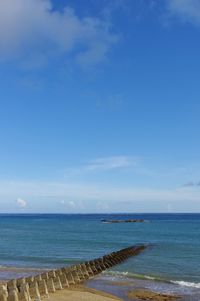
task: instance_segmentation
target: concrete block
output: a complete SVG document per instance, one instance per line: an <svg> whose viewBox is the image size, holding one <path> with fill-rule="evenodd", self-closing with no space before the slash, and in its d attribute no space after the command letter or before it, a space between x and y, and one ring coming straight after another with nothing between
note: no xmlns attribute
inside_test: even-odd
<svg viewBox="0 0 200 301"><path fill-rule="evenodd" d="M116 254L113 254L109 255L110 260L112 260L113 261L115 265L119 264L119 259L118 259Z"/></svg>
<svg viewBox="0 0 200 301"><path fill-rule="evenodd" d="M13 280L9 280L7 283L7 286L16 286L17 282L17 280L15 279L11 279Z"/></svg>
<svg viewBox="0 0 200 301"><path fill-rule="evenodd" d="M56 276L55 270L50 270L52 271L48 271L48 277L51 278L55 278Z"/></svg>
<svg viewBox="0 0 200 301"><path fill-rule="evenodd" d="M18 293L18 297L19 301L30 301L31 299L29 295L26 291L22 291Z"/></svg>
<svg viewBox="0 0 200 301"><path fill-rule="evenodd" d="M77 273L80 280L81 281L85 280L85 276L84 275L81 267L79 266L81 265L77 265L76 268Z"/></svg>
<svg viewBox="0 0 200 301"><path fill-rule="evenodd" d="M18 286L19 292L19 300L31 301L31 299L29 289L29 284L27 283L20 283L22 284Z"/></svg>
<svg viewBox="0 0 200 301"><path fill-rule="evenodd" d="M80 264L80 267L85 278L85 279L89 279L90 277L85 264L83 263L84 264Z"/></svg>
<svg viewBox="0 0 200 301"><path fill-rule="evenodd" d="M100 264L99 261L95 260L93 262L95 266L96 270L97 268L98 273L100 273L104 270L103 269Z"/></svg>
<svg viewBox="0 0 200 301"><path fill-rule="evenodd" d="M49 294L48 289L46 283L46 282L43 278L43 280L38 281L38 287L40 295L41 296L45 297L49 297Z"/></svg>
<svg viewBox="0 0 200 301"><path fill-rule="evenodd" d="M63 288L61 283L60 278L59 276L55 276L57 277L53 278L54 284L56 290L62 290Z"/></svg>
<svg viewBox="0 0 200 301"><path fill-rule="evenodd" d="M113 265L113 266L118 264L118 262L114 257L113 255L109 255L107 256L110 261Z"/></svg>
<svg viewBox="0 0 200 301"><path fill-rule="evenodd" d="M24 291L29 292L29 284L27 283L20 283L22 284L18 285L18 288L19 292Z"/></svg>
<svg viewBox="0 0 200 301"><path fill-rule="evenodd" d="M73 277L75 283L80 283L81 282L78 274L76 270L72 270L74 271L71 271L71 273Z"/></svg>
<svg viewBox="0 0 200 301"><path fill-rule="evenodd" d="M34 276L34 281L41 281L42 279L41 275L38 275Z"/></svg>
<svg viewBox="0 0 200 301"><path fill-rule="evenodd" d="M8 294L7 301L19 301L18 295L18 291L15 289L11 290L10 290Z"/></svg>
<svg viewBox="0 0 200 301"><path fill-rule="evenodd" d="M106 264L109 265L109 268L113 267L115 264L111 261L109 257L106 257L103 259Z"/></svg>
<svg viewBox="0 0 200 301"><path fill-rule="evenodd" d="M61 274L59 277L63 288L69 287L69 284L65 274Z"/></svg>
<svg viewBox="0 0 200 301"><path fill-rule="evenodd" d="M103 260L104 266L105 264L106 269L108 269L112 267L112 264L110 262Z"/></svg>
<svg viewBox="0 0 200 301"><path fill-rule="evenodd" d="M63 274L62 270L60 269L59 269L55 270L56 277L57 276L59 276Z"/></svg>
<svg viewBox="0 0 200 301"><path fill-rule="evenodd" d="M54 293L56 291L55 288L53 278L50 278L46 280L47 288L49 293Z"/></svg>
<svg viewBox="0 0 200 301"><path fill-rule="evenodd" d="M16 282L18 283L16 283L18 288L23 284L27 283L26 282L26 279L24 278L19 278L19 280L18 278Z"/></svg>
<svg viewBox="0 0 200 301"><path fill-rule="evenodd" d="M63 267L59 270L63 271L61 272L64 273L64 274L72 270L74 268L70 267Z"/></svg>
<svg viewBox="0 0 200 301"><path fill-rule="evenodd" d="M26 277L25 280L28 284L34 282L34 276L28 276L30 277Z"/></svg>
<svg viewBox="0 0 200 301"><path fill-rule="evenodd" d="M93 278L94 276L95 275L90 266L89 263L86 262L85 265L90 278Z"/></svg>
<svg viewBox="0 0 200 301"><path fill-rule="evenodd" d="M75 284L75 281L73 276L71 272L72 271L69 271L65 274L69 285L71 285Z"/></svg>
<svg viewBox="0 0 200 301"><path fill-rule="evenodd" d="M18 291L17 285L17 281L18 280L14 279L12 280L11 280L7 282L7 286L8 292L13 290L17 290Z"/></svg>
<svg viewBox="0 0 200 301"><path fill-rule="evenodd" d="M91 268L94 275L97 275L99 273L96 267L93 262L94 261L90 261L89 263L90 267Z"/></svg>
<svg viewBox="0 0 200 301"><path fill-rule="evenodd" d="M113 257L117 260L118 264L122 262L123 260L121 256L121 255L118 254Z"/></svg>
<svg viewBox="0 0 200 301"><path fill-rule="evenodd" d="M7 284L3 284L1 285L0 286L0 294L6 295L8 298L8 293Z"/></svg>
<svg viewBox="0 0 200 301"><path fill-rule="evenodd" d="M45 280L49 279L49 277L48 272L43 273L41 274L41 278Z"/></svg>
<svg viewBox="0 0 200 301"><path fill-rule="evenodd" d="M8 293L1 291L0 294L0 301L7 301L8 295Z"/></svg>
<svg viewBox="0 0 200 301"><path fill-rule="evenodd" d="M29 290L30 296L32 300L40 300L41 298L40 293L38 287L38 283L36 282L31 282L33 283L29 284Z"/></svg>
<svg viewBox="0 0 200 301"><path fill-rule="evenodd" d="M103 272L105 269L106 271L106 266L105 266L102 258L98 259L96 259L95 262L97 262L101 268Z"/></svg>

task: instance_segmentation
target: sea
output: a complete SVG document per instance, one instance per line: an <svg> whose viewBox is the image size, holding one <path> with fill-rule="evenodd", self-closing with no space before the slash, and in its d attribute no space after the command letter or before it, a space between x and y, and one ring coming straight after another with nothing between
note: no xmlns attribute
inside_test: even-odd
<svg viewBox="0 0 200 301"><path fill-rule="evenodd" d="M132 245L143 244L147 245L146 250L139 255L131 258L125 262L106 271L89 284L90 287L98 288L115 294L115 290L111 284L123 281L130 284L121 286L121 292L118 287L116 293L127 300L127 288L145 288L160 292L179 294L183 296L184 300L190 300L195 301L200 300L200 214L0 214L0 280L10 279L35 273L41 270L56 268L90 260ZM144 223L102 223L103 219L115 220L138 219L145 219Z"/></svg>

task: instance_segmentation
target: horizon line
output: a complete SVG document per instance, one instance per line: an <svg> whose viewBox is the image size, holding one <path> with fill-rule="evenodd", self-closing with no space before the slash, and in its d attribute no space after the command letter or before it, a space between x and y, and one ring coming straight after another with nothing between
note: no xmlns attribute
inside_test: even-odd
<svg viewBox="0 0 200 301"><path fill-rule="evenodd" d="M0 212L0 215L34 215L38 214L45 215L90 215L105 214L109 215L110 214L126 214L124 215L133 214L200 214L200 212L95 212L84 212L86 213L78 212L64 213L58 212L53 212L55 213L49 212L11 212Z"/></svg>

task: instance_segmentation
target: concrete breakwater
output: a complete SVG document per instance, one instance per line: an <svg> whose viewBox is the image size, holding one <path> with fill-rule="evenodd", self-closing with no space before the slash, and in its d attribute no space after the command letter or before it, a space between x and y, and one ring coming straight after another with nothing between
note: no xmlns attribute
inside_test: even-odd
<svg viewBox="0 0 200 301"><path fill-rule="evenodd" d="M6 284L2 284L0 287L0 301L39 301L43 298L48 298L50 294L56 292L56 290L60 290L65 289L72 285L79 284L84 281L92 278L99 274L105 270L123 262L132 256L136 256L147 247L143 245L138 246L134 246L119 250L119 251L110 253L102 257L93 260L68 267L63 267L58 269L52 270L33 276L28 277L9 280Z"/></svg>

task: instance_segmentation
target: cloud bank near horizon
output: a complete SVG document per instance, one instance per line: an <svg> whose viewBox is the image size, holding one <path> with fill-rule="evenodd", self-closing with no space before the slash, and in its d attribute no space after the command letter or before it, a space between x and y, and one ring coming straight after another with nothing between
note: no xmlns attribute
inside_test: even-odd
<svg viewBox="0 0 200 301"><path fill-rule="evenodd" d="M68 176L65 180L49 181L51 180L17 181L0 181L0 213L3 207L7 209L6 201L10 202L16 200L17 208L27 210L31 212L39 210L56 212L57 211L77 212L102 211L110 212L115 211L131 211L138 207L140 211L150 210L156 202L158 210L168 211L168 208L179 208L179 212L193 203L193 207L200 209L200 190L199 181L184 182L187 184L179 185L173 181L171 186L166 187L166 178L168 177L176 179L180 178L180 183L183 178L187 178L191 173L190 169L182 170L166 169L161 171L147 168L149 166L144 166L142 158L134 156L119 155L117 156L98 157L87 162L85 164L68 169ZM142 181L137 183L135 180L141 175ZM199 178L193 169L193 175ZM147 177L147 181L144 185L144 177ZM132 180L128 182L130 176ZM114 181L110 180L115 177ZM69 176L70 171L72 177ZM157 183L156 187L153 183Z"/></svg>
<svg viewBox="0 0 200 301"><path fill-rule="evenodd" d="M14 195L18 193L21 195L32 197L58 197L67 196L79 199L101 200L104 199L115 201L120 201L124 198L124 201L132 201L136 200L143 201L147 201L158 200L163 201L172 200L170 201L192 200L199 201L200 195L200 188L192 189L192 187L182 187L167 189L158 189L139 187L130 187L126 188L117 186L92 184L84 183L80 184L71 182L39 182L35 181L29 182L16 182L0 182L0 196L10 196Z"/></svg>

